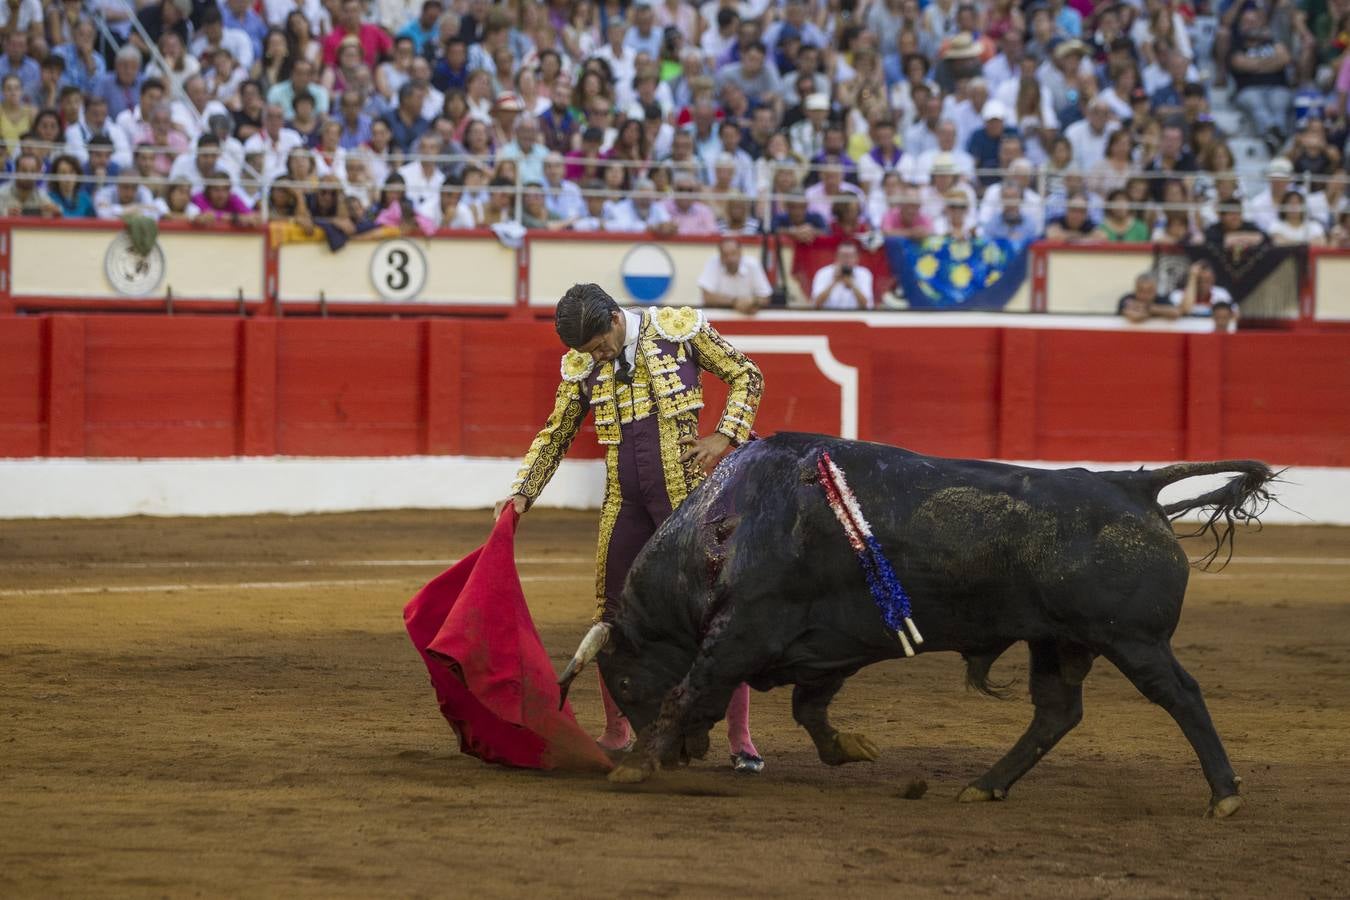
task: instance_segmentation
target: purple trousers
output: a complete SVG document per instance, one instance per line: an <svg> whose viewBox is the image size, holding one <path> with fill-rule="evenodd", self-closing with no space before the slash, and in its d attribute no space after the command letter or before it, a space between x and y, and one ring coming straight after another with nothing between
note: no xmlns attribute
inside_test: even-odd
<svg viewBox="0 0 1350 900"><path fill-rule="evenodd" d="M606 552L605 596L606 600L605 621L610 620L617 607L629 569L639 552L672 511L662 464L658 420L654 415L622 426L618 455L618 471L621 505Z"/></svg>

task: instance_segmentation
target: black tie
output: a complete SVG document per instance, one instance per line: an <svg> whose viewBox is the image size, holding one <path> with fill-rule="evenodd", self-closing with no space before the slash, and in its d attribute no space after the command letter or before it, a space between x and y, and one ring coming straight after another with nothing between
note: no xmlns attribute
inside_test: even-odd
<svg viewBox="0 0 1350 900"><path fill-rule="evenodd" d="M632 381L632 372L631 367L626 357L626 352L621 350L615 364L615 380L619 383L627 385L631 385Z"/></svg>

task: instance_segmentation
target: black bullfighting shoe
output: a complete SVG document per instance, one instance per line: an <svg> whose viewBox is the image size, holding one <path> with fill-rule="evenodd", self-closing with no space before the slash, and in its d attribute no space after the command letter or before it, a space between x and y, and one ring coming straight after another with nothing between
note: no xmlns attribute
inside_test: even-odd
<svg viewBox="0 0 1350 900"><path fill-rule="evenodd" d="M751 774L757 774L763 771L765 767L765 762L761 757L753 755L745 751L739 751L730 757L733 770L738 773Z"/></svg>

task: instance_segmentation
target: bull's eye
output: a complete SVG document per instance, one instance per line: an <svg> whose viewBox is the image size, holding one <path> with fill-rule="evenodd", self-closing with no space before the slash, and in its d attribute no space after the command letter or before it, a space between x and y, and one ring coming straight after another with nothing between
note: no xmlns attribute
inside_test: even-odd
<svg viewBox="0 0 1350 900"><path fill-rule="evenodd" d="M629 678L625 677L620 680L618 686L618 690L621 696L626 698L629 694L631 683Z"/></svg>

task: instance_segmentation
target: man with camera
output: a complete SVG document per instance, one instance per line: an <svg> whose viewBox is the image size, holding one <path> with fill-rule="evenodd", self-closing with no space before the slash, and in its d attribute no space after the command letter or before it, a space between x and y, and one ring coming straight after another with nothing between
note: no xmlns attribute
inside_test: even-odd
<svg viewBox="0 0 1350 900"><path fill-rule="evenodd" d="M859 251L856 243L844 242L837 249L836 262L819 269L813 278L811 303L814 308L846 310L867 309L872 306L873 288L873 276L869 269L858 265Z"/></svg>

